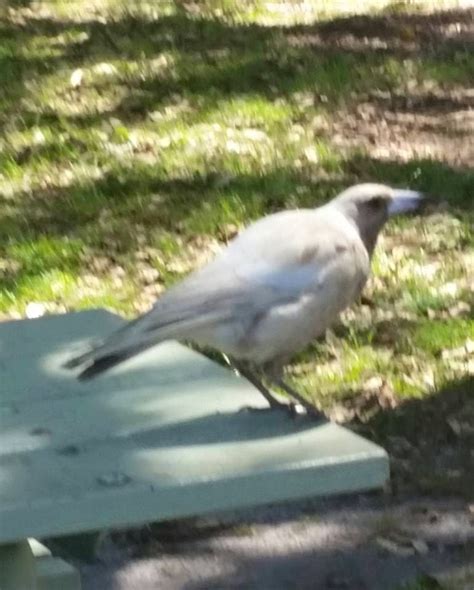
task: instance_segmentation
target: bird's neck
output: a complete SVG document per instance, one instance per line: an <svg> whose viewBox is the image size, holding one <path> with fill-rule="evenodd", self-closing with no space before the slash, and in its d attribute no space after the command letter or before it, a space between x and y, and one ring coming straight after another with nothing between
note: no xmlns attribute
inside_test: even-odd
<svg viewBox="0 0 474 590"><path fill-rule="evenodd" d="M347 220L348 220L358 233L370 257L371 257L375 248L380 230L381 230L386 220L386 216L376 216L368 217L362 213L353 203L342 202L339 206L339 209Z"/></svg>
<svg viewBox="0 0 474 590"><path fill-rule="evenodd" d="M371 258L376 245L378 236L381 228L375 228L372 224L370 226L358 223L360 224L355 224L356 228L358 231L361 239L370 257Z"/></svg>

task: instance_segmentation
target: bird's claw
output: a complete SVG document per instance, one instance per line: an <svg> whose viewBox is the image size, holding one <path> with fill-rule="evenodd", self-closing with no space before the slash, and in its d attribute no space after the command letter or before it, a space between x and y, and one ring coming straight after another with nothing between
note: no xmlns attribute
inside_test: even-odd
<svg viewBox="0 0 474 590"><path fill-rule="evenodd" d="M262 407L248 406L244 406L239 409L239 413L244 412L267 412L275 410L279 410L287 412L291 417L295 417L302 412L296 410L294 403L275 403Z"/></svg>
<svg viewBox="0 0 474 590"><path fill-rule="evenodd" d="M304 405L293 402L284 403L286 402L275 402L266 407L244 406L239 409L239 412L266 412L274 410L278 410L286 412L293 420L300 416L308 416L319 420L325 417L323 414L319 412L316 408L310 405Z"/></svg>
<svg viewBox="0 0 474 590"><path fill-rule="evenodd" d="M312 419L319 421L325 419L325 415L321 412L314 406L310 404L305 404L293 403L293 408L294 416L305 415Z"/></svg>

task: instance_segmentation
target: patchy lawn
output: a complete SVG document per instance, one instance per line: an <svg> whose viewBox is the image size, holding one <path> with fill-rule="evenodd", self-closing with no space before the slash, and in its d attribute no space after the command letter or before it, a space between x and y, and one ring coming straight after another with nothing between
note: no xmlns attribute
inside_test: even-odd
<svg viewBox="0 0 474 590"><path fill-rule="evenodd" d="M361 303L350 309L328 338L305 351L288 369L298 387L342 422L351 422L390 448L401 487L410 482L431 490L472 493L472 401L474 365L473 143L474 11L455 2L361 2L361 16L333 14L327 2L303 3L224 2L143 2L128 10L121 3L101 1L31 3L18 0L3 9L0 27L0 311L4 316L23 317L30 303L42 303L48 312L102 305L129 315L144 311L164 288L207 259L248 221L277 209L320 204L351 183L373 179L419 189L435 194L443 205L429 218L391 222L376 252L373 277ZM419 427L425 418L437 427ZM423 474L410 477L422 463Z"/></svg>

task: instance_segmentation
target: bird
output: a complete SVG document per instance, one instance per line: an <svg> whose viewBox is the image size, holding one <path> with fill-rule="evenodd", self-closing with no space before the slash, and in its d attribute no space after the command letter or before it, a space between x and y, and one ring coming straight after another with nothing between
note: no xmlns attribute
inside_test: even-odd
<svg viewBox="0 0 474 590"><path fill-rule="evenodd" d="M379 233L389 218L394 215L418 211L425 198L421 192L375 183L362 183L350 187L320 207L285 210L268 215L252 223L224 247L213 260L164 292L149 311L128 323L64 365L69 369L80 368L79 379L84 380L94 378L136 355L166 340L176 340L219 351L227 358L234 370L253 384L263 395L271 408L300 408L315 416L322 416L318 409L283 379L283 369L293 356L327 331L342 311L358 299L369 277L372 257ZM272 392L272 385L286 392L292 402L285 403Z"/></svg>

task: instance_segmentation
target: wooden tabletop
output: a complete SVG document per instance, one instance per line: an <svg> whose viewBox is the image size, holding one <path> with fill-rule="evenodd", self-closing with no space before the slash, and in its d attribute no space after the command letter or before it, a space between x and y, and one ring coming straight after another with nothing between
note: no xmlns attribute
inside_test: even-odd
<svg viewBox="0 0 474 590"><path fill-rule="evenodd" d="M89 311L0 324L0 544L29 537L42 537L135 525L149 521L202 514L214 511L324 494L331 494L382 487L388 479L388 458L383 449L332 423L317 423L304 416L293 418L281 411L251 412L238 410L245 406L264 407L266 402L249 383L197 353L175 342L165 342L91 382L81 383L60 365L91 338L103 335L124 323L122 318L101 310Z"/></svg>

